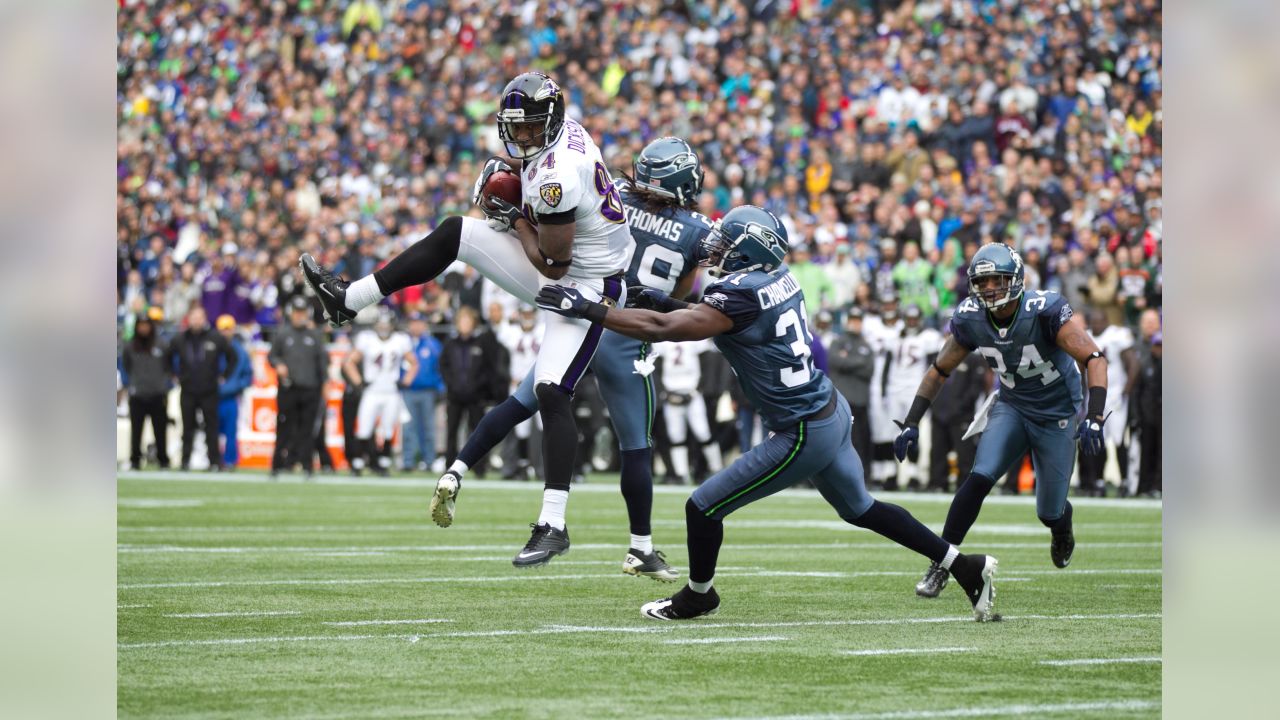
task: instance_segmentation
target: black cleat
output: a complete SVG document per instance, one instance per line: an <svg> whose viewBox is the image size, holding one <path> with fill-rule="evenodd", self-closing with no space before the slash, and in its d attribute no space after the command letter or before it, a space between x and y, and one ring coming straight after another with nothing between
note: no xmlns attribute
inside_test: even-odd
<svg viewBox="0 0 1280 720"><path fill-rule="evenodd" d="M961 555L952 562L951 572L964 590L972 606L975 618L979 622L994 621L1001 620L1000 616L994 613L994 601L995 597L994 576L998 566L998 559L984 555Z"/></svg>
<svg viewBox="0 0 1280 720"><path fill-rule="evenodd" d="M302 253L299 264L305 280L315 293L321 304L325 316L332 327L337 328L349 323L355 318L357 313L346 307L345 302L346 291L349 283L320 266L309 253Z"/></svg>
<svg viewBox="0 0 1280 720"><path fill-rule="evenodd" d="M570 540L566 528L561 530L545 524L530 524L533 529L531 537L522 550L513 558L512 565L518 568L530 568L544 566L549 563L553 556L566 554L570 547Z"/></svg>
<svg viewBox="0 0 1280 720"><path fill-rule="evenodd" d="M707 593L697 593L686 586L670 597L644 604L641 609L641 615L646 618L656 620L687 620L710 615L718 611L720 600L714 588L710 588Z"/></svg>
<svg viewBox="0 0 1280 720"><path fill-rule="evenodd" d="M1052 538L1050 550L1053 563L1057 568L1065 568L1070 564L1075 544L1074 535L1072 531L1061 534L1052 534Z"/></svg>
<svg viewBox="0 0 1280 720"><path fill-rule="evenodd" d="M949 571L941 567L939 563L933 562L929 567L921 581L915 587L915 591L918 596L929 598L936 598L948 584L950 577Z"/></svg>
<svg viewBox="0 0 1280 720"><path fill-rule="evenodd" d="M661 551L655 550L650 553L644 553L634 548L630 548L623 564L623 572L635 576L645 576L664 582L675 582L679 577L679 571L671 567L665 560L665 556Z"/></svg>

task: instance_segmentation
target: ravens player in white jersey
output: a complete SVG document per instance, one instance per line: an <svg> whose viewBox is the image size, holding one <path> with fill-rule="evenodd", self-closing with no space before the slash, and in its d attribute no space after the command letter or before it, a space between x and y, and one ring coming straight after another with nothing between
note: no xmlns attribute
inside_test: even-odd
<svg viewBox="0 0 1280 720"><path fill-rule="evenodd" d="M546 285L538 296L539 306L570 317L587 318L617 332L647 341L692 341L713 338L742 383L743 390L771 432L769 437L694 491L685 507L690 565L688 584L672 596L643 605L641 615L654 620L687 620L715 613L721 603L713 581L727 514L810 477L842 520L874 531L933 560L953 573L968 595L975 617L980 621L992 619L996 559L981 555L963 555L898 506L874 500L866 491L861 463L852 445L850 407L825 374L813 364L804 298L799 285L783 262L788 248L786 227L770 212L755 206L738 206L725 215L704 242L702 261L721 279L707 289L700 304L689 304L669 298L652 298L659 311L612 308L587 298L572 288Z"/></svg>
<svg viewBox="0 0 1280 720"><path fill-rule="evenodd" d="M1036 474L1036 514L1051 533L1050 553L1053 564L1064 569L1070 562L1075 544L1068 487L1075 459L1077 438L1084 452L1096 454L1102 451L1109 365L1063 296L1053 291L1024 292L1024 266L1019 254L1004 244L994 243L982 247L974 256L967 271L971 295L959 305L951 321L951 333L923 379L893 447L901 462L919 441L918 424L950 373L972 352L978 351L999 378L1000 390L975 422L985 422L972 470L957 491L947 515L942 538L959 547L978 515L984 498L1011 466L1031 451ZM935 598L947 584L947 572L934 563L917 586L917 595ZM1084 416L1080 417L1083 391L1078 364L1086 368L1088 393Z"/></svg>
<svg viewBox="0 0 1280 720"><path fill-rule="evenodd" d="M359 404L355 436L362 451L350 459L353 473L358 475L365 466L366 457L373 462L375 472L382 476L388 475L391 464L390 450L404 405L400 393L401 388L411 383L418 370L418 362L408 335L395 331L390 309L381 308L372 332L363 332L356 337L353 349L344 362L344 374L363 391ZM375 444L375 432L382 438L382 445Z"/></svg>
<svg viewBox="0 0 1280 720"><path fill-rule="evenodd" d="M628 302L644 303L648 293L687 295L696 276L698 247L712 223L693 209L701 192L703 173L700 160L686 141L666 136L650 142L632 162L633 175L619 185L634 243L627 266ZM606 330L591 366L609 413L619 443L621 492L626 502L631 539L622 571L663 581L675 581L679 572L668 564L662 552L654 548L651 532L652 490L652 429L656 400L652 378L653 362L649 344ZM439 479L430 507L435 523L446 527L453 523L457 495L466 472L521 422L538 410L531 373L510 397L487 414L469 438L452 467ZM569 549L568 532L553 534L542 545L542 564Z"/></svg>
<svg viewBox="0 0 1280 720"><path fill-rule="evenodd" d="M908 305L904 311L901 331L884 339L886 355L885 365L886 381L885 401L889 418L900 418L906 416L918 386L940 349L944 339L938 331L923 326L923 313L917 305ZM904 464L908 490L920 490L922 474L918 452L914 452Z"/></svg>
<svg viewBox="0 0 1280 720"><path fill-rule="evenodd" d="M337 326L350 321L358 311L401 289L431 281L459 259L518 298L530 302L543 282L561 284L605 304L621 304L625 299L623 274L631 241L619 193L595 143L582 126L565 115L566 98L560 87L547 75L531 71L515 77L503 90L496 119L500 136L518 169L500 158L490 158L476 184L475 202L490 175L501 168L521 172L523 199L521 208L490 195L482 208L488 220L452 216L373 274L348 283L322 267L308 254L299 260L305 279L313 287L331 324ZM535 388L543 423L544 493L542 509L527 545L512 561L519 567L544 564L549 550L567 543L564 518L577 444L577 431L571 396L599 346L602 330L586 321L553 316L546 323L545 337L535 364Z"/></svg>

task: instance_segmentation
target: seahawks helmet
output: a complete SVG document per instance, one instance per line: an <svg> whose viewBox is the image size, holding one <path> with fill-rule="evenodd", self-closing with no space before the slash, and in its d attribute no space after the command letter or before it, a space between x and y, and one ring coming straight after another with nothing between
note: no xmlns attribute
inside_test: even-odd
<svg viewBox="0 0 1280 720"><path fill-rule="evenodd" d="M565 117L565 100L559 85L548 76L539 72L526 72L509 81L503 91L499 110L496 116L500 137L512 158L525 159L535 157L556 141L563 126ZM525 135L531 130L535 135Z"/></svg>
<svg viewBox="0 0 1280 720"><path fill-rule="evenodd" d="M967 272L970 294L980 306L990 310L998 309L1009 303L1018 301L1024 291L1024 267L1022 259L1016 251L1001 243L991 243L980 248L975 254L969 265ZM986 277L996 277L1001 281L995 286L980 291L977 281Z"/></svg>
<svg viewBox="0 0 1280 720"><path fill-rule="evenodd" d="M650 142L633 162L634 179L638 189L674 199L681 205L690 204L701 192L704 174L699 158L687 142L677 137L663 137Z"/></svg>
<svg viewBox="0 0 1280 720"><path fill-rule="evenodd" d="M769 272L780 266L784 260L789 248L787 232L780 220L772 213L758 206L744 205L731 210L715 224L700 245L699 264L710 269L710 273L714 278L730 273L758 270Z"/></svg>

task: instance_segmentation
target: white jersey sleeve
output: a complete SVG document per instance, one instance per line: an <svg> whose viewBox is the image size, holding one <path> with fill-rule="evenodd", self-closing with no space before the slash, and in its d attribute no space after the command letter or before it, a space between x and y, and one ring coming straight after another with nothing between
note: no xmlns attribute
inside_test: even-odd
<svg viewBox="0 0 1280 720"><path fill-rule="evenodd" d="M567 119L557 141L525 167L522 178L523 208L526 218L537 225L551 216L572 212L575 225L572 263L567 274L575 278L590 279L606 277L624 270L632 240L626 221L621 197L605 164L599 149L583 127L573 119Z"/></svg>

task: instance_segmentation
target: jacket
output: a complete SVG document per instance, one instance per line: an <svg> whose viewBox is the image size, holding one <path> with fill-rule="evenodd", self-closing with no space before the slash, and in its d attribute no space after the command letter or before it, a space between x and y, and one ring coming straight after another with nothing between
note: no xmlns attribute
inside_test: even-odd
<svg viewBox="0 0 1280 720"><path fill-rule="evenodd" d="M309 389L320 389L327 376L328 362L328 355L323 337L318 330L306 328L297 328L291 325L286 325L279 330L267 357L274 367L283 363L288 369L288 386Z"/></svg>
<svg viewBox="0 0 1280 720"><path fill-rule="evenodd" d="M443 348L439 340L429 334L425 334L414 341L413 349L419 364L418 371L407 390L424 390L443 391L445 387L439 366Z"/></svg>
<svg viewBox="0 0 1280 720"><path fill-rule="evenodd" d="M121 365L126 377L126 386L131 397L150 398L166 394L170 386L171 370L167 361L167 350L158 343L149 348L143 348L134 343L129 343L124 348L121 355Z"/></svg>
<svg viewBox="0 0 1280 720"><path fill-rule="evenodd" d="M222 401L238 399L239 395L253 383L253 369L248 353L239 340L233 340L230 344L237 358L237 362L233 371L227 374L225 381L219 386L219 394Z"/></svg>
<svg viewBox="0 0 1280 720"><path fill-rule="evenodd" d="M446 386L446 397L450 402L463 403L483 403L495 398L495 378L500 379L503 397L508 387L508 379L502 367L502 348L492 334L484 331L478 331L469 337L455 336L448 339L443 345L439 366L440 373Z"/></svg>
<svg viewBox="0 0 1280 720"><path fill-rule="evenodd" d="M869 403L869 387L874 371L875 355L866 339L860 334L847 333L836 337L828 351L829 374L836 387L844 396L851 406L860 407L867 407Z"/></svg>
<svg viewBox="0 0 1280 720"><path fill-rule="evenodd" d="M219 378L235 373L237 358L226 339L215 331L207 328L199 332L185 331L175 338L169 348L169 363L178 378L182 391L198 394L217 393Z"/></svg>

